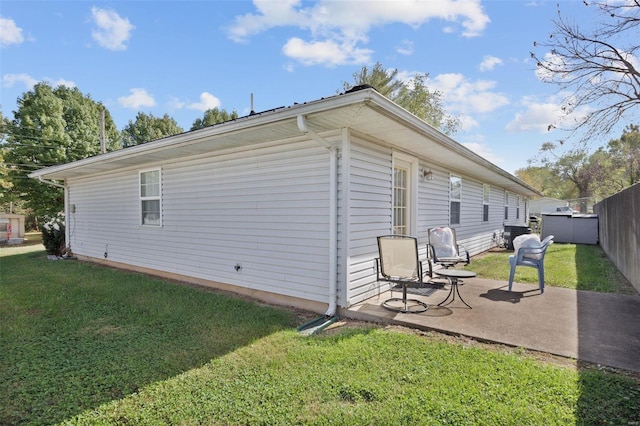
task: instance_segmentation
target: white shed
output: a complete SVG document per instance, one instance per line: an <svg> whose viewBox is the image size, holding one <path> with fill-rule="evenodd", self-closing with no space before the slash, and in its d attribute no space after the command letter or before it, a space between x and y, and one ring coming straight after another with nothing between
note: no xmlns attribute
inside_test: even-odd
<svg viewBox="0 0 640 426"><path fill-rule="evenodd" d="M376 236L397 233L418 236L422 252L426 251L427 229L436 226L452 226L473 255L493 247L505 221L526 223L528 199L541 195L535 189L443 134L372 89L359 87L346 93L311 102L275 109L129 148L33 172L30 177L65 186L67 243L79 258L229 290L274 302L331 314L377 294L374 259L377 255Z"/></svg>

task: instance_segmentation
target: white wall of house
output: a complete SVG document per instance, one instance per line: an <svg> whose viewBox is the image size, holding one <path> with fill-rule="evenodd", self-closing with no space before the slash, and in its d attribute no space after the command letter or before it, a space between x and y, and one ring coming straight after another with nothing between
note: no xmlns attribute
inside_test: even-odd
<svg viewBox="0 0 640 426"><path fill-rule="evenodd" d="M108 260L160 271L188 276L320 302L328 302L329 240L329 151L311 140L295 140L254 149L188 159L178 159L171 163L145 165L144 169L160 167L162 172L162 226L141 226L138 168L68 181L69 204L75 205L75 213L70 213L69 224L71 249L78 255L102 259L106 253ZM234 267L239 264L242 268L237 272Z"/></svg>
<svg viewBox="0 0 640 426"><path fill-rule="evenodd" d="M352 137L342 155L347 158L347 163L343 162L349 173L343 177L342 188L346 195L343 204L348 220L344 217L340 224L343 235L348 235L347 239L341 239L342 251L345 267L338 270L345 270L346 280L340 279L347 291L341 302L347 306L377 294L378 284L375 280L375 267L373 260L377 253L377 236L391 234L392 190L391 186L393 167L391 150L372 143L360 137Z"/></svg>
<svg viewBox="0 0 640 426"><path fill-rule="evenodd" d="M205 155L68 180L68 203L76 209L69 213L70 242L73 252L81 256L110 261L322 303L328 303L330 262L329 253L329 155L327 149L310 140L299 138L253 149ZM413 235L417 235L422 258L426 257L427 229L438 226L449 226L449 179L451 172L462 177L461 222L456 228L460 242L466 245L473 256L496 245L494 234L502 229L504 212L504 190L492 186L490 192L490 219L482 221L483 182L417 158L345 129L327 137L339 150L338 204L338 297L340 306L349 306L376 295L380 289L375 274L376 236L392 233L394 157L414 161L416 192ZM160 168L162 176L162 226L141 226L139 171ZM429 180L417 178L419 169L431 169L433 178ZM510 193L510 214L514 215L518 196ZM525 212L521 196L521 216Z"/></svg>
<svg viewBox="0 0 640 426"><path fill-rule="evenodd" d="M341 222L343 234L348 236L345 263L348 277L346 298L341 299L342 304L354 304L376 295L381 289L375 275L375 259L378 255L376 236L390 234L392 229L392 191L394 150L373 141L351 136L351 143L343 153L343 165L350 170L347 178L343 177L343 188L348 188L348 196L341 200L341 206L349 205L349 222ZM450 226L456 229L459 242L467 247L471 255L479 254L497 245L499 236L504 226L504 189L490 185L489 200L489 217L487 221L483 221L483 182L442 166L429 163L427 159L418 159L419 166L415 173L425 169L432 171L432 180L417 178L418 186L416 208L416 228L412 234L418 238L420 256L425 260L429 227ZM449 183L451 174L462 177L461 217L460 224L450 224L450 204ZM522 196L511 193L509 197L510 216L515 218L519 196L520 200L520 217L524 217L525 204Z"/></svg>

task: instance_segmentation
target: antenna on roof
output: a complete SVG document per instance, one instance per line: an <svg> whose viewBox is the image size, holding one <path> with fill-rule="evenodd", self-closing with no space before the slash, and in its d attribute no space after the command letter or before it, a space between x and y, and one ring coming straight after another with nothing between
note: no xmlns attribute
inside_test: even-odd
<svg viewBox="0 0 640 426"><path fill-rule="evenodd" d="M253 115L255 114L254 105L254 95L252 92L250 95L250 114L248 115Z"/></svg>

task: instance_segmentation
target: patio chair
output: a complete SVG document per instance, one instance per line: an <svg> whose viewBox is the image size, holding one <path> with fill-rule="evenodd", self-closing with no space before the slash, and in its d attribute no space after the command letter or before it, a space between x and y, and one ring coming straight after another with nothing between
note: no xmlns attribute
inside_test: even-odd
<svg viewBox="0 0 640 426"><path fill-rule="evenodd" d="M537 245L519 247L514 255L509 256L510 269L509 284L508 290L511 292L516 268L518 266L523 266L536 268L538 271L538 280L540 292L544 294L544 257L549 246L553 244L553 234L547 237Z"/></svg>
<svg viewBox="0 0 640 426"><path fill-rule="evenodd" d="M428 234L427 256L429 261L429 276L433 278L433 272L434 266L439 265L445 268L452 267L459 263L463 263L467 266L470 262L470 258L468 250L457 243L456 232L454 228L444 227L430 228Z"/></svg>
<svg viewBox="0 0 640 426"><path fill-rule="evenodd" d="M402 288L402 298L391 298L384 301L382 306L390 310L405 313L419 313L428 310L428 305L420 300L407 298L407 285L423 284L422 279L423 275L421 262L418 257L417 238L399 235L377 236L379 256L376 260L376 271L378 281L385 281L395 284L399 284Z"/></svg>

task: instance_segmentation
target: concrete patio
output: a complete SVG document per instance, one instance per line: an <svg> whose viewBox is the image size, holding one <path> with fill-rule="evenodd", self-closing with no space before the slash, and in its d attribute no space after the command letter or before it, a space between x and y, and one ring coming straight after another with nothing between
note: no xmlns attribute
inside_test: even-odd
<svg viewBox="0 0 640 426"><path fill-rule="evenodd" d="M547 287L542 295L536 285L514 283L513 292L507 291L508 283L477 278L465 279L465 283L459 287L460 294L473 308L468 308L457 298L452 303L441 306L436 305L444 300L449 292L449 284L443 288L426 291L427 295L408 294L408 298L416 298L430 305L428 311L418 314L393 312L382 307L382 302L392 296L388 291L351 307L344 315L356 319L379 322L466 336L471 338L534 350L634 372L640 372L640 295L618 295ZM400 297L402 292L394 291L394 297ZM389 287L382 283L383 290Z"/></svg>

